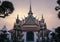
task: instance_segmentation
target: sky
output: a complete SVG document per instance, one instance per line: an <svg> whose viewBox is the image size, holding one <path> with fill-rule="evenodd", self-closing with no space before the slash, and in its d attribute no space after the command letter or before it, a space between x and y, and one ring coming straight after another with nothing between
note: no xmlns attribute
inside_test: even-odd
<svg viewBox="0 0 60 42"><path fill-rule="evenodd" d="M58 28L56 27L60 26L60 22L59 24L60 21L57 17L57 13L59 12L55 11L55 8L57 5L56 1L58 0L31 0L32 11L35 18L36 17L39 21L41 19L42 15L43 14L45 21L47 25L47 28L51 30L53 28ZM27 17L29 10L30 4L30 0L8 0L10 1L14 4L14 8L15 8L14 12L7 17L3 19L4 18L0 18L0 29L2 29L4 25L6 25L8 30L13 29L14 24L17 17L17 13L19 16L20 21L21 20L25 18L26 17ZM5 0L3 0L3 1L4 1Z"/></svg>

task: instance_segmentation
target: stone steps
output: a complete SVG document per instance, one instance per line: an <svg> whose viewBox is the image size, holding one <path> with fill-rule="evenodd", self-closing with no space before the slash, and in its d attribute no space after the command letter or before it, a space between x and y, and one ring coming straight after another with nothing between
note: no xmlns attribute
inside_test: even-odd
<svg viewBox="0 0 60 42"><path fill-rule="evenodd" d="M35 42L33 41L26 41L29 42Z"/></svg>

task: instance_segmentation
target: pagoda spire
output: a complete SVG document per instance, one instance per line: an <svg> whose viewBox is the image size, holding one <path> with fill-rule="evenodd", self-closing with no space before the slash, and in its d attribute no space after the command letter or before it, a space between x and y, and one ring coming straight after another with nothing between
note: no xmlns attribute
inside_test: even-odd
<svg viewBox="0 0 60 42"><path fill-rule="evenodd" d="M31 5L31 0L30 1L30 9L28 15L33 15Z"/></svg>
<svg viewBox="0 0 60 42"><path fill-rule="evenodd" d="M42 15L42 19L45 19L43 17L43 13Z"/></svg>
<svg viewBox="0 0 60 42"><path fill-rule="evenodd" d="M41 18L42 22L44 22L44 18L42 13L42 20Z"/></svg>
<svg viewBox="0 0 60 42"><path fill-rule="evenodd" d="M19 15L17 15L17 19L19 19Z"/></svg>
<svg viewBox="0 0 60 42"><path fill-rule="evenodd" d="M30 11L32 11L31 8L31 0L30 1Z"/></svg>
<svg viewBox="0 0 60 42"><path fill-rule="evenodd" d="M16 23L19 23L20 19L19 21L19 15L17 15Z"/></svg>

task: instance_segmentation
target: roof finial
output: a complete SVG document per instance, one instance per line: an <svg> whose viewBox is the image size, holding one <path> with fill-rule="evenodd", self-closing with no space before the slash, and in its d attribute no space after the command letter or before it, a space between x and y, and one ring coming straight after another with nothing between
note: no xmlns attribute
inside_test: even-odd
<svg viewBox="0 0 60 42"><path fill-rule="evenodd" d="M42 22L44 22L44 18L42 13Z"/></svg>
<svg viewBox="0 0 60 42"><path fill-rule="evenodd" d="M30 1L30 11L31 9L31 0Z"/></svg>
<svg viewBox="0 0 60 42"><path fill-rule="evenodd" d="M16 23L18 24L20 20L19 19L19 15L17 15Z"/></svg>
<svg viewBox="0 0 60 42"><path fill-rule="evenodd" d="M17 19L19 19L19 15L17 13Z"/></svg>
<svg viewBox="0 0 60 42"><path fill-rule="evenodd" d="M30 11L32 11L31 8L31 0L30 1Z"/></svg>
<svg viewBox="0 0 60 42"><path fill-rule="evenodd" d="M32 16L33 12L32 14L31 4L31 0L30 1L30 9L28 14L30 15L31 14Z"/></svg>
<svg viewBox="0 0 60 42"><path fill-rule="evenodd" d="M43 18L43 13L42 15L42 20Z"/></svg>

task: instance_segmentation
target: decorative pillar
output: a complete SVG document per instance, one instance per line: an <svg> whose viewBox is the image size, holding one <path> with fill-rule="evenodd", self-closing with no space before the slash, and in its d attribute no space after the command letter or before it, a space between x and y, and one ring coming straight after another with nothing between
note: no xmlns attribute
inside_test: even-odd
<svg viewBox="0 0 60 42"><path fill-rule="evenodd" d="M24 42L26 42L26 32L23 32L24 36L23 35Z"/></svg>
<svg viewBox="0 0 60 42"><path fill-rule="evenodd" d="M37 32L34 32L34 42L38 41L37 40L37 34L36 36Z"/></svg>

